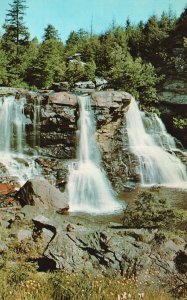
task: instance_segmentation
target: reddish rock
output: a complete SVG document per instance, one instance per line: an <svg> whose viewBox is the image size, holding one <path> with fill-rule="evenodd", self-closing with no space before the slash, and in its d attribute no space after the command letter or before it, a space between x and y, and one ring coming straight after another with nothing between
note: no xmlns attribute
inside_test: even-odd
<svg viewBox="0 0 187 300"><path fill-rule="evenodd" d="M37 179L28 180L22 188L17 192L16 197L22 206L29 205L33 205L38 207L42 207L48 209L52 208L53 209L60 209L69 208L68 201L67 197L66 197L65 193L61 193L58 189L51 185L47 180L43 179L39 179L35 178Z"/></svg>
<svg viewBox="0 0 187 300"><path fill-rule="evenodd" d="M77 105L77 100L76 95L65 92L57 92L59 93L55 93L49 96L48 100L49 102L49 104L68 105L74 106Z"/></svg>

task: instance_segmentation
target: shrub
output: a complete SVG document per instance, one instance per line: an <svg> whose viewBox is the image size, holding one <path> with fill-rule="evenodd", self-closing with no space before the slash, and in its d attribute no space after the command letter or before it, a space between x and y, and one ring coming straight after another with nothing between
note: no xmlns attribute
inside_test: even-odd
<svg viewBox="0 0 187 300"><path fill-rule="evenodd" d="M155 197L152 193L148 192L142 192L135 201L133 205L129 207L124 211L124 215L123 222L125 226L130 227L143 228L141 227L151 228L155 228L166 227L170 224L170 228L176 224L181 216L169 203L166 199L158 198L160 197Z"/></svg>

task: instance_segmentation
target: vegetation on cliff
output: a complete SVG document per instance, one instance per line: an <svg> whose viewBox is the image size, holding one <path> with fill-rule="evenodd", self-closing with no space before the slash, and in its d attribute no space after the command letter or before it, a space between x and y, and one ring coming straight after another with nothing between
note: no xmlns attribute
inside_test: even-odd
<svg viewBox="0 0 187 300"><path fill-rule="evenodd" d="M176 19L171 13L163 13L161 17L151 16L146 23L141 22L137 25L132 25L128 19L124 27L113 24L106 32L98 35L87 32L82 29L71 32L65 44L61 40L57 31L51 23L44 30L43 40L40 44L36 38L30 40L29 33L24 21L24 17L26 9L26 0L13 0L7 13L4 25L4 32L0 39L0 85L28 87L47 88L54 82L68 81L73 85L76 81L85 80L93 80L95 76L101 76L109 80L110 87L113 88L127 90L133 94L137 99L144 100L156 100L156 86L164 76L165 69L173 63L170 58L171 48L175 40L176 35L180 34L182 42L182 47L186 48L186 38L185 34L187 9L186 8L180 18Z"/></svg>

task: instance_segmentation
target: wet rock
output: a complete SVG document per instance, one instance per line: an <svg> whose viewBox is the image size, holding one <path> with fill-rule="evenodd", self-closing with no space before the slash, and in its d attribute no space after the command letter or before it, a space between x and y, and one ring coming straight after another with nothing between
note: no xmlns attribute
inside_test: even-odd
<svg viewBox="0 0 187 300"><path fill-rule="evenodd" d="M27 205L34 205L40 207L42 207L48 209L52 208L54 209L58 209L67 208L68 206L68 201L64 194L62 193L56 188L50 184L47 180L43 179L34 179L26 182L24 186L18 191L16 195L16 199L19 201L22 206Z"/></svg>
<svg viewBox="0 0 187 300"><path fill-rule="evenodd" d="M37 126L34 123L34 116L36 113L36 95L35 93L28 96L28 103L26 103L24 110L27 117L31 122L27 122L26 129L26 140L29 145L37 147L38 153L42 155L45 159L49 161L49 167L45 165L44 174L46 178L54 177L58 180L65 183L68 173L68 169L64 173L64 168L50 168L52 158L60 161L68 159L70 160L75 159L76 155L77 139L77 122L79 115L79 111L77 103L77 95L66 92L51 92L46 94L43 90L43 93L38 93L38 98L42 97L47 101L44 106L44 100L40 100L39 115ZM124 114L128 109L131 98L131 95L125 92L113 91L97 91L90 94L93 111L95 117L97 130L96 134L102 156L104 167L108 176L117 192L123 190L125 181L130 178L134 165L130 163L128 150L124 152L124 140L125 134L124 129ZM106 81L102 79L97 79L94 84L98 87L103 84L106 84ZM34 132L34 128L37 128L37 132Z"/></svg>

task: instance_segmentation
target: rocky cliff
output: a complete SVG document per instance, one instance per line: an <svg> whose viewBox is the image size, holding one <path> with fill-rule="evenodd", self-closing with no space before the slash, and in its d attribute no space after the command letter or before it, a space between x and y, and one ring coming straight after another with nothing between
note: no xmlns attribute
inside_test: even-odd
<svg viewBox="0 0 187 300"><path fill-rule="evenodd" d="M45 176L50 177L52 173L59 183L64 187L67 179L68 167L72 160L76 160L76 141L77 123L79 116L79 112L77 100L77 95L65 92L49 92L45 94L29 93L26 96L25 112L26 118L26 140L29 145L37 149L40 155L37 161L43 168ZM130 155L125 147L125 135L124 133L125 113L128 109L132 96L125 92L103 91L101 92L95 92L91 93L91 104L95 117L97 130L96 134L103 160L104 167L116 191L120 191L124 189L124 185L131 174L130 161Z"/></svg>
<svg viewBox="0 0 187 300"><path fill-rule="evenodd" d="M170 59L165 70L166 75L162 85L158 86L159 97L159 101L158 106L161 112L161 117L166 126L168 131L182 142L185 147L187 147L187 92L187 48L183 46L184 41L183 37L177 34L173 39ZM174 121L174 117L177 121L184 120L184 125L182 129Z"/></svg>

